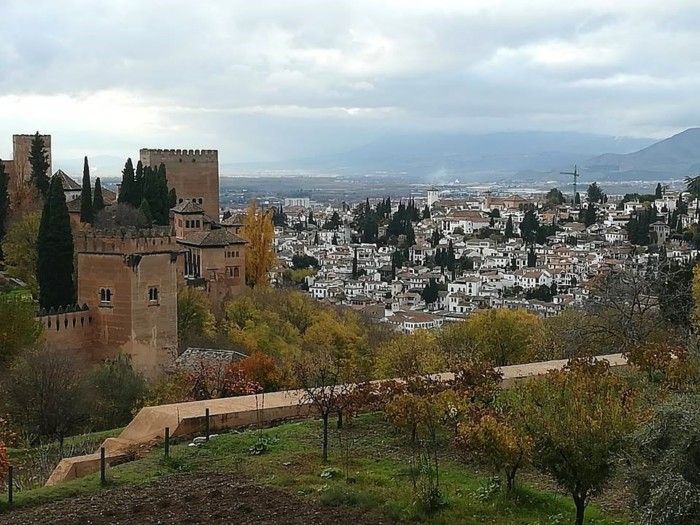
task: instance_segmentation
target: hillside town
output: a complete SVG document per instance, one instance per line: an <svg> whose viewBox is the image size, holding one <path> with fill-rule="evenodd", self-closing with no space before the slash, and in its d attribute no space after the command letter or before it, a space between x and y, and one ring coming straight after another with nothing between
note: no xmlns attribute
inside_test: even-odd
<svg viewBox="0 0 700 525"><path fill-rule="evenodd" d="M413 196L393 204L390 199L374 202L369 200L337 209L303 199L286 199L275 212L275 242L280 264L274 276L278 286L286 286L295 280L316 299L331 304L349 306L405 332L440 327L445 323L461 320L479 308L524 309L543 317L551 317L572 306L582 306L589 296L590 281L618 270L642 271L660 264L681 265L692 262L698 255L697 242L688 228L697 222L697 199L687 192L675 191L658 185L654 194L605 195L596 182L591 184L586 194L566 197L557 188L541 194L495 196L489 193L457 198L431 188L424 197ZM402 216L410 215L408 232L391 231L393 220L404 220ZM363 223L370 214L379 218L370 233Z"/></svg>

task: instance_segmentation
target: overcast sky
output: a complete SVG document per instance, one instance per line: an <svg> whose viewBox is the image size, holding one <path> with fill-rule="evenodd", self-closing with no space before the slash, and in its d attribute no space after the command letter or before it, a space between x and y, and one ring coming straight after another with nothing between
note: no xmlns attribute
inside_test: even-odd
<svg viewBox="0 0 700 525"><path fill-rule="evenodd" d="M76 1L0 0L0 156L9 156L12 133L40 131L53 134L54 155L59 158L87 155L135 155L139 147L219 148L223 162L285 159L348 149L382 135L415 131L462 130L478 133L505 130L575 130L617 135L662 137L700 123L700 3L696 0L542 0L424 1L332 0L152 1L148 0Z"/></svg>

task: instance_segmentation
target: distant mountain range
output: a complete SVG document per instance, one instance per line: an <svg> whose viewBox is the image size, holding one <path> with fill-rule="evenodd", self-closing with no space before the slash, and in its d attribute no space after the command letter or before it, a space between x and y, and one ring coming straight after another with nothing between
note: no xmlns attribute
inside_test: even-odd
<svg viewBox="0 0 700 525"><path fill-rule="evenodd" d="M590 159L582 166L587 172L600 174L610 179L619 179L628 180L633 178L647 180L661 180L676 179L700 172L700 128L691 128L639 150L627 154L607 153Z"/></svg>
<svg viewBox="0 0 700 525"><path fill-rule="evenodd" d="M560 171L569 170L576 164L586 180L617 181L669 181L700 173L700 128L691 128L656 143L653 139L621 137L570 132L507 132L486 134L446 133L428 133L388 136L349 151L307 158L265 163L232 163L221 157L220 175L253 175L264 172L333 174L350 177L378 174L401 177L405 181L429 182L468 181L487 181L491 182L563 180ZM90 158L92 176L119 177L124 159L108 156L95 156ZM54 169L63 168L69 175L78 177L82 172L82 159L54 159Z"/></svg>
<svg viewBox="0 0 700 525"><path fill-rule="evenodd" d="M311 170L344 175L362 175L374 173L394 174L422 181L473 180L486 180L537 177L549 177L604 152L624 154L652 144L654 140L567 132L550 132L528 131L524 132L504 132L479 135L462 133L426 133L386 137L349 151L311 158L295 159L283 162L247 164L226 164L222 166L222 173L250 172L255 170L278 169Z"/></svg>

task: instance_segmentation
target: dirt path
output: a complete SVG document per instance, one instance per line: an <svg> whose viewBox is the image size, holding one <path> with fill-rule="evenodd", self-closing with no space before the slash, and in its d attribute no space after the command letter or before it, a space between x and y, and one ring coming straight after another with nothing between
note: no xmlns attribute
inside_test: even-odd
<svg viewBox="0 0 700 525"><path fill-rule="evenodd" d="M139 487L124 487L107 490L93 495L66 499L26 509L21 509L0 515L0 525L49 524L55 525L94 524L226 524L233 523L237 524L346 525L370 524L379 525L390 523L381 517L346 508L333 508L314 504L280 490L259 486L242 480L236 476L221 474L171 476Z"/></svg>

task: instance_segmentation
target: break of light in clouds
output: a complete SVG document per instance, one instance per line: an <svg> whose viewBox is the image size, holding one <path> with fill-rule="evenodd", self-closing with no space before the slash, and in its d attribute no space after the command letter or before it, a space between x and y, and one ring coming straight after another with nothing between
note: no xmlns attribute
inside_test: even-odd
<svg viewBox="0 0 700 525"><path fill-rule="evenodd" d="M346 150L385 134L419 131L573 130L620 135L662 137L698 123L700 76L700 4L696 1L593 0L564 2L543 0L423 1L389 0L311 1L300 0L260 1L50 1L0 0L0 155L8 153L11 133L41 130L53 134L57 156L133 155L140 146L220 148L223 162L283 159Z"/></svg>

